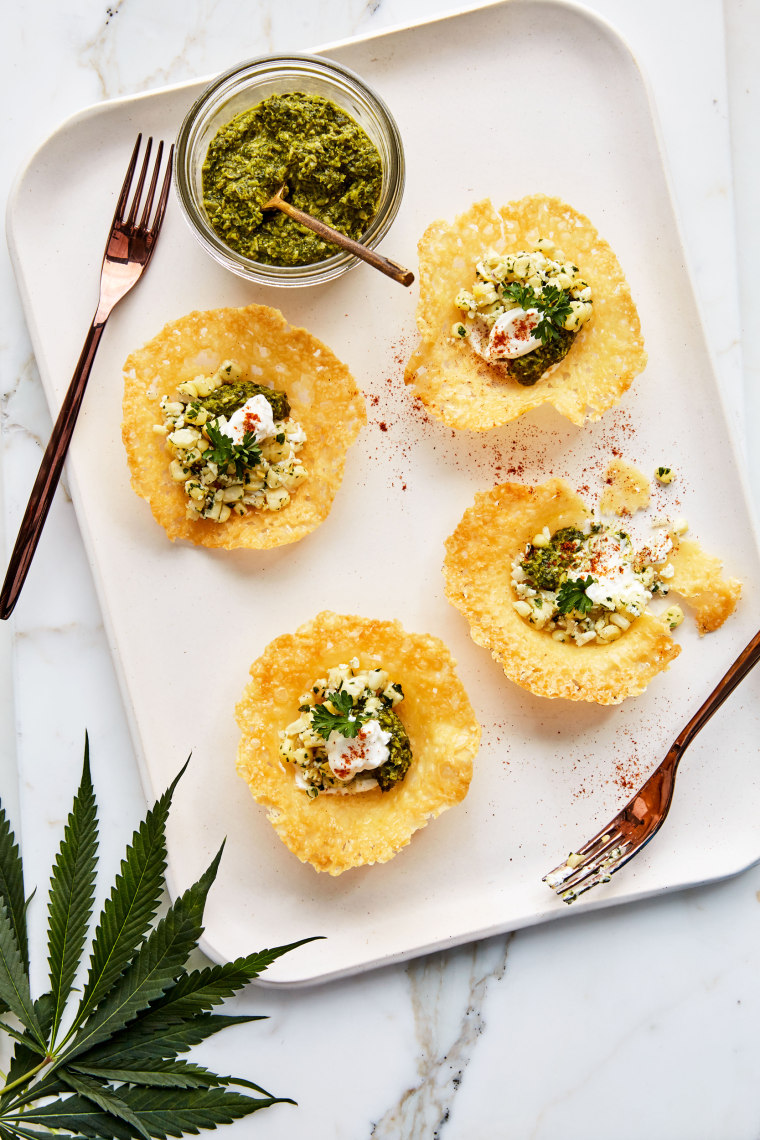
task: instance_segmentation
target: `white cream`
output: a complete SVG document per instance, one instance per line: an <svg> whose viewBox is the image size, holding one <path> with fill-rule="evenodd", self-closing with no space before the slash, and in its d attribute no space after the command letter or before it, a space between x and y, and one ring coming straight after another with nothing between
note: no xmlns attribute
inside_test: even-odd
<svg viewBox="0 0 760 1140"><path fill-rule="evenodd" d="M527 311L521 308L514 308L500 315L492 326L488 342L488 355L494 361L517 359L541 346L541 340L532 335L532 330L539 324L540 315L537 309L532 308Z"/></svg>
<svg viewBox="0 0 760 1140"><path fill-rule="evenodd" d="M377 720L369 720L363 724L355 738L348 738L336 732L331 733L326 743L326 750L329 767L336 778L346 781L350 780L360 772L375 770L388 760L389 754L388 744L391 738L391 732L382 729Z"/></svg>
<svg viewBox="0 0 760 1140"><path fill-rule="evenodd" d="M586 595L594 604L612 610L623 609L636 614L641 613L652 596L636 574L633 563L633 552L630 544L620 539L616 533L608 531L591 537L583 558L576 567L580 575L591 574L596 580L586 588Z"/></svg>
<svg viewBox="0 0 760 1140"><path fill-rule="evenodd" d="M249 432L253 434L257 443L274 435L274 421L272 407L268 400L262 395L258 394L248 399L226 422L220 422L220 430L236 444L242 443L245 433Z"/></svg>
<svg viewBox="0 0 760 1140"><path fill-rule="evenodd" d="M623 609L636 614L641 613L652 596L635 575L630 566L624 566L618 575L601 577L585 589L586 595L596 605L612 610Z"/></svg>

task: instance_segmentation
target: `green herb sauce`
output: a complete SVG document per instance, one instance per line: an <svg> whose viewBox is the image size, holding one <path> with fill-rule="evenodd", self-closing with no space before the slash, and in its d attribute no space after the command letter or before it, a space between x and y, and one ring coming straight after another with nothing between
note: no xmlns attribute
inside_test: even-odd
<svg viewBox="0 0 760 1140"><path fill-rule="evenodd" d="M375 776L382 791L387 791L403 780L411 763L412 757L411 747L407 734L399 717L390 709L386 708L377 713L373 714L373 718L379 722L381 729L391 733L391 738L387 745L389 752L389 759L371 774Z"/></svg>
<svg viewBox="0 0 760 1140"><path fill-rule="evenodd" d="M348 114L321 96L295 92L269 97L251 109L237 115L217 132L209 145L202 173L204 206L212 228L229 247L258 262L286 266L310 264L331 257L337 249L277 210L263 212L261 207L285 182L290 203L356 240L361 238L375 214L382 184L381 156L366 134Z"/></svg>
<svg viewBox="0 0 760 1140"><path fill-rule="evenodd" d="M223 384L207 396L199 399L198 403L213 417L224 415L227 419L251 398L257 395L264 395L272 408L275 421L286 419L290 413L290 406L286 393L250 382L244 382L229 384Z"/></svg>
<svg viewBox="0 0 760 1140"><path fill-rule="evenodd" d="M508 366L509 373L520 384L524 386L533 386L548 369L566 356L577 333L559 328L555 333L555 337L521 357L509 361Z"/></svg>
<svg viewBox="0 0 760 1140"><path fill-rule="evenodd" d="M566 577L574 555L585 539L583 532L576 528L566 527L559 530L554 534L547 546L529 546L525 557L520 564L533 587L542 590L555 591L559 589Z"/></svg>

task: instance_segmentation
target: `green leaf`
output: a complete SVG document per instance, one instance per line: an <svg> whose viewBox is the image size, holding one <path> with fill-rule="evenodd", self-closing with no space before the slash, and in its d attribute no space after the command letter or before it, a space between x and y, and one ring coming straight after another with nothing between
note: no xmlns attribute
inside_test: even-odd
<svg viewBox="0 0 760 1140"><path fill-rule="evenodd" d="M52 873L48 909L48 955L51 989L51 1040L55 1039L84 947L93 904L98 839L96 805L89 764L89 742L86 736L83 773Z"/></svg>
<svg viewBox="0 0 760 1140"><path fill-rule="evenodd" d="M14 925L4 901L0 906L0 999L5 1003L5 1007L15 1014L31 1034L44 1048L45 1042L41 1026L30 995L28 972L21 956L15 934Z"/></svg>
<svg viewBox="0 0 760 1140"><path fill-rule="evenodd" d="M210 1087L228 1083L230 1079L217 1076L204 1067L181 1060L147 1060L122 1068L105 1065L82 1065L74 1062L73 1069L100 1079L119 1083L174 1088Z"/></svg>
<svg viewBox="0 0 760 1140"><path fill-rule="evenodd" d="M68 1060L110 1037L165 991L174 981L203 932L202 919L207 894L216 876L223 849L223 844L211 865L201 878L179 897L147 939L124 974L91 1015L62 1055L61 1060Z"/></svg>
<svg viewBox="0 0 760 1140"><path fill-rule="evenodd" d="M48 1131L42 1132L21 1127L20 1125L16 1124L12 1133L0 1125L0 1136L1 1140L18 1140L18 1138L23 1138L23 1140L51 1140L51 1135L53 1140L78 1140L78 1138L70 1136L58 1131L53 1135Z"/></svg>
<svg viewBox="0 0 760 1140"><path fill-rule="evenodd" d="M109 898L103 907L93 944L88 977L73 1027L81 1025L121 975L156 914L162 895L166 862L165 827L174 790L187 766L187 762L171 785L150 811L134 835Z"/></svg>
<svg viewBox="0 0 760 1140"><path fill-rule="evenodd" d="M311 939L260 951L225 964L187 971L186 964L202 933L205 902L217 873L223 846L204 875L178 898L161 921L153 925L164 885L166 820L176 779L138 829L101 915L92 950L86 990L63 1045L47 1047L47 1034L63 1024L87 935L93 896L97 849L96 809L89 768L89 748L86 740L83 773L53 869L48 909L48 951L52 989L32 1002L26 966L14 930L25 930L23 890L18 851L0 817L0 843L6 862L2 882L13 887L11 906L0 889L0 1000L19 1017L24 1028L0 1025L16 1042L5 1087L0 1092L0 1140L46 1140L54 1131L58 1140L129 1140L180 1136L241 1118L283 1100L242 1077L220 1076L177 1057L220 1030L261 1019L256 1016L224 1016L207 1012L245 985L281 955ZM251 1090L253 1097L231 1088Z"/></svg>
<svg viewBox="0 0 760 1140"><path fill-rule="evenodd" d="M585 579L567 579L561 586L558 592L556 601L559 613L564 614L575 612L586 615L593 607L594 603L585 592L596 580L589 574Z"/></svg>
<svg viewBox="0 0 760 1140"><path fill-rule="evenodd" d="M52 993L48 991L35 1000L34 1007L42 1029L45 1041L50 1041L50 1030L52 1025L54 1010L54 1001Z"/></svg>
<svg viewBox="0 0 760 1140"><path fill-rule="evenodd" d="M221 1015L203 1014L185 1021L148 1010L115 1035L104 1045L96 1047L77 1057L77 1064L99 1064L130 1065L147 1060L171 1059L226 1028L264 1019L261 1015Z"/></svg>
<svg viewBox="0 0 760 1140"><path fill-rule="evenodd" d="M18 1042L36 1051L38 1056L44 1056L46 1051L44 1044L36 1039L31 1037L28 1030L20 1030L5 1022L0 1021L0 1030L8 1034Z"/></svg>
<svg viewBox="0 0 760 1140"><path fill-rule="evenodd" d="M502 297L512 301L526 311L532 308L538 311L540 318L532 332L534 336L545 344L556 339L564 328L564 323L571 310L571 298L568 292L550 284L545 285L539 292L529 286L515 281L501 287Z"/></svg>
<svg viewBox="0 0 760 1140"><path fill-rule="evenodd" d="M17 1041L11 1059L5 1081L6 1086L20 1081L40 1064L40 1053L34 1050L22 1039ZM9 1092L4 1094L0 1098L0 1109L15 1097L17 1089L13 1089Z"/></svg>
<svg viewBox="0 0 760 1140"><path fill-rule="evenodd" d="M242 478L248 469L256 467L261 461L261 451L252 432L245 432L241 444L235 444L231 438L219 428L215 420L206 423L206 432L212 446L204 452L202 457L205 463L212 462L216 463L221 471L225 471L230 464L234 464L236 476Z"/></svg>
<svg viewBox="0 0 760 1140"><path fill-rule="evenodd" d="M123 1091L123 1101L138 1117L151 1136L163 1140L167 1136L180 1137L186 1134L196 1134L202 1129L229 1123L277 1103L295 1103L289 1099L269 1096L251 1097L219 1088L203 1089L155 1089L134 1087ZM112 1117L95 1109L87 1099L75 1095L23 1113L24 1124L39 1124L54 1128L61 1128L91 1136L123 1138L130 1137L132 1133L119 1130L119 1122Z"/></svg>
<svg viewBox="0 0 760 1140"><path fill-rule="evenodd" d="M331 711L324 703L314 705L311 710L311 727L327 741L331 733L335 731L348 738L355 738L362 724L368 719L366 715L361 715L358 708L354 708L354 702L352 696L343 690L325 692L325 701L329 701L336 711Z"/></svg>
<svg viewBox="0 0 760 1140"><path fill-rule="evenodd" d="M26 904L24 894L23 871L21 856L4 809L0 803L0 901L6 906L23 965L28 973L29 959L26 923Z"/></svg>
<svg viewBox="0 0 760 1140"><path fill-rule="evenodd" d="M306 938L290 944L263 950L230 962L205 968L185 974L152 1005L153 1010L169 1012L176 1017L183 1017L208 1010L234 994L263 972L272 962L289 951L314 940L313 938Z"/></svg>
<svg viewBox="0 0 760 1140"><path fill-rule="evenodd" d="M106 1113L132 1126L146 1140L151 1140L150 1134L135 1113L116 1092L97 1081L87 1076L65 1071L61 1071L59 1075L75 1092L84 1097Z"/></svg>

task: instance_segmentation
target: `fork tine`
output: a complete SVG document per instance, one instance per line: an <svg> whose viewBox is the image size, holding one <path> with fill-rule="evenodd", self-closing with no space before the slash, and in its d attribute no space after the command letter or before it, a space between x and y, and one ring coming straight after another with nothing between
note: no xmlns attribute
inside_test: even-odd
<svg viewBox="0 0 760 1140"><path fill-rule="evenodd" d="M609 882L612 875L624 865L629 859L625 858L603 867L589 868L585 874L574 880L569 880L562 889L557 889L557 893L562 902L569 904L576 900L583 893L597 885Z"/></svg>
<svg viewBox="0 0 760 1140"><path fill-rule="evenodd" d="M596 882L607 881L612 873L622 866L633 851L634 846L630 840L625 840L609 847L592 860L579 865L556 888L558 894L562 889L562 898L567 890L577 894L588 888L584 884L595 885ZM580 885L582 890L578 891Z"/></svg>
<svg viewBox="0 0 760 1140"><path fill-rule="evenodd" d="M581 856L584 862L597 857L605 851L615 846L624 834L620 827L611 823L603 832L598 834L577 850L576 855Z"/></svg>
<svg viewBox="0 0 760 1140"><path fill-rule="evenodd" d="M150 156L152 148L153 138L148 137L145 153L136 188L135 189L129 214L126 220L125 224L128 228L134 224L138 208L147 171Z"/></svg>
<svg viewBox="0 0 760 1140"><path fill-rule="evenodd" d="M124 211L142 139L142 133L140 132L137 137L125 178L120 191L116 206L112 225L116 223L122 216Z"/></svg>
<svg viewBox="0 0 760 1140"><path fill-rule="evenodd" d="M596 836L576 851L571 853L565 862L559 865L546 874L542 879L553 889L557 889L575 874L590 866L596 866L600 858L620 844L624 834L621 830L610 825L604 832Z"/></svg>
<svg viewBox="0 0 760 1140"><path fill-rule="evenodd" d="M139 228L147 228L148 222L152 207L164 146L163 140L160 140L152 175L142 215L139 224Z"/></svg>
<svg viewBox="0 0 760 1140"><path fill-rule="evenodd" d="M173 163L174 145L172 145L169 150L167 167L151 231L154 237L157 236L166 208L171 184Z"/></svg>

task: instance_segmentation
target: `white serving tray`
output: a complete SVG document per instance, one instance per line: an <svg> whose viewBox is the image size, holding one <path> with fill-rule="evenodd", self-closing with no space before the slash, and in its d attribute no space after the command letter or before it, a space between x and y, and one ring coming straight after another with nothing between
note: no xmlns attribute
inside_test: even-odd
<svg viewBox="0 0 760 1140"><path fill-rule="evenodd" d="M312 934L327 935L266 971L270 985L313 982L592 907L602 907L733 874L758 860L757 677L750 678L688 750L667 828L624 873L568 910L541 883L541 875L620 808L756 629L759 558L741 470L733 448L688 275L647 90L629 50L604 22L566 3L509 2L327 50L379 90L398 120L408 160L406 197L383 249L401 263L416 265L416 242L431 219L453 216L479 197L498 203L533 192L555 193L588 214L619 255L638 305L651 363L622 402L595 425L578 430L547 408L488 434L455 433L425 415L403 387L403 365L415 341L415 290L405 291L363 265L330 286L290 292L248 286L211 263L190 236L172 200L151 272L113 316L100 348L69 459L70 484L102 606L148 798L160 795L190 752L193 760L177 792L168 834L170 889L176 894L200 874L226 834L225 856L208 907L204 950L219 960ZM509 683L442 595L442 544L477 491L509 478L530 482L561 474L595 498L607 463L615 451L649 471L663 461L677 468L679 482L654 494L661 511L688 516L694 534L747 584L739 611L723 629L701 641L686 624L679 633L684 653L642 696L612 709L535 698ZM272 637L292 629L324 608L401 620L408 629L436 633L451 647L484 730L469 797L421 832L392 862L330 878L300 864L282 845L234 770L237 733L233 713L251 662ZM308 327L346 361L367 395L369 423L349 457L344 483L329 518L311 537L281 551L224 553L171 544L130 488L120 435L121 366L128 353L186 311L254 302L279 306L291 323ZM39 367L52 409L60 405L92 313L102 249L124 165L138 130L170 139L206 80L96 106L69 120L37 151L16 186L9 210L9 241Z"/></svg>

